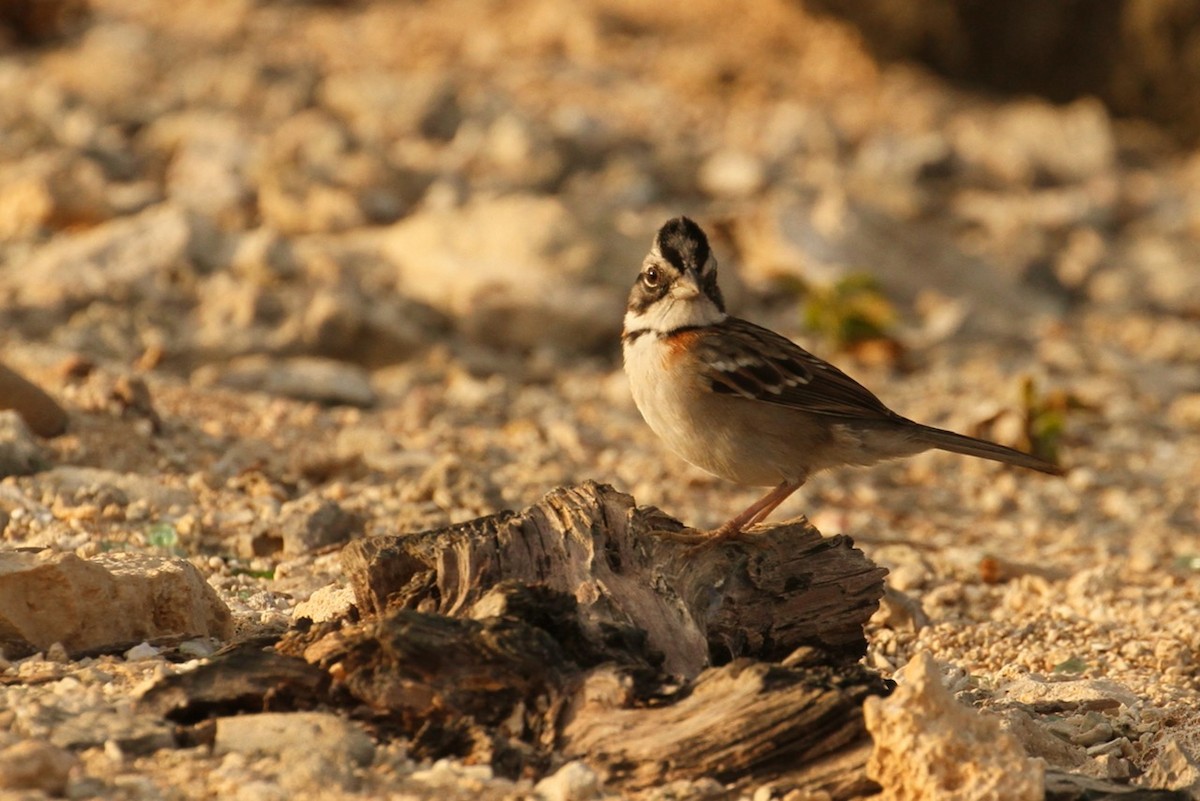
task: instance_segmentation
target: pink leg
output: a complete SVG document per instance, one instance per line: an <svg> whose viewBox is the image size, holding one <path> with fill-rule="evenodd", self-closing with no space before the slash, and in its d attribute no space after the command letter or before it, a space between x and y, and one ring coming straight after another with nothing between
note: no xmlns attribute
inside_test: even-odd
<svg viewBox="0 0 1200 801"><path fill-rule="evenodd" d="M761 522L804 483L804 478L794 480L785 480L745 510L713 531L709 532L707 542L713 544L726 539L736 538L742 534L745 528Z"/></svg>

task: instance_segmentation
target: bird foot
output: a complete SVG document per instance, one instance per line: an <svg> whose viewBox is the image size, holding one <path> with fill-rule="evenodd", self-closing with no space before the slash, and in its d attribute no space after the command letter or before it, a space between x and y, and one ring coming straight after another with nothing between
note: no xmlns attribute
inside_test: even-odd
<svg viewBox="0 0 1200 801"><path fill-rule="evenodd" d="M740 528L724 525L714 529L705 531L688 527L678 530L655 530L652 534L671 541L690 546L687 553L693 554L705 551L721 544L739 540L747 536L748 532Z"/></svg>

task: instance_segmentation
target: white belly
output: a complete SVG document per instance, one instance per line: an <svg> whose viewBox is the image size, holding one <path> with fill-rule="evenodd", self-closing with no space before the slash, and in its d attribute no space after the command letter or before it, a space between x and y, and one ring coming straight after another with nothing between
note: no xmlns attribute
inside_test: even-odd
<svg viewBox="0 0 1200 801"><path fill-rule="evenodd" d="M776 427L782 423L786 427L787 420L780 421L775 410L741 398L717 395L693 373L686 371L666 371L661 360L663 344L652 333L626 344L624 351L625 367L634 401L646 422L671 450L689 462L713 474L742 484L766 486L774 485L786 479L797 479L792 451L794 443ZM751 415L750 404L760 413Z"/></svg>

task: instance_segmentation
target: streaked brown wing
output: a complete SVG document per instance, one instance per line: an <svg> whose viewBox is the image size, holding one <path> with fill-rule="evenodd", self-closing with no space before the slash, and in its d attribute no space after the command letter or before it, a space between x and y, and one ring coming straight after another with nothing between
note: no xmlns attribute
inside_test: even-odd
<svg viewBox="0 0 1200 801"><path fill-rule="evenodd" d="M737 318L729 317L704 335L696 345L697 353L714 392L735 395L818 414L841 417L894 419L898 417L871 392L834 366L813 355L789 340L767 329Z"/></svg>

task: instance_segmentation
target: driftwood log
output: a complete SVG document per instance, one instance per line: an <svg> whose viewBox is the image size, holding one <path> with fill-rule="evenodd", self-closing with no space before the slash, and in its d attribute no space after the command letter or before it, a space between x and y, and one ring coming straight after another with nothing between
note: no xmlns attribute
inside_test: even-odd
<svg viewBox="0 0 1200 801"><path fill-rule="evenodd" d="M678 779L709 777L737 788L772 782L781 789L798 787L846 798L871 792L863 770L868 744L860 712L864 697L887 692L887 683L857 664L865 649L863 627L882 597L884 574L844 537L825 538L804 521L759 530L746 540L698 550L662 533L681 530L679 523L607 486L588 483L556 490L531 508L419 534L368 538L348 545L342 558L362 619L357 623L326 624L290 634L279 647L329 671L336 690L361 706L360 715L410 738L414 754L486 760L503 775L537 777L564 761L579 757L599 769L611 786L634 790Z"/></svg>
<svg viewBox="0 0 1200 801"><path fill-rule="evenodd" d="M636 508L630 496L593 482L555 490L521 514L505 513L422 534L374 537L353 542L343 552L343 565L363 614L379 614L396 607L463 617L492 589L505 582L552 588L579 601L583 626L594 637L607 626L643 632L651 648L662 654L665 672L691 679L706 667L742 656L777 662L803 646L815 649L827 665L848 665L858 660L867 648L862 626L878 607L886 571L873 565L846 536L824 537L805 521L760 530L745 540L699 550L662 534L682 530L682 525L651 507Z"/></svg>

